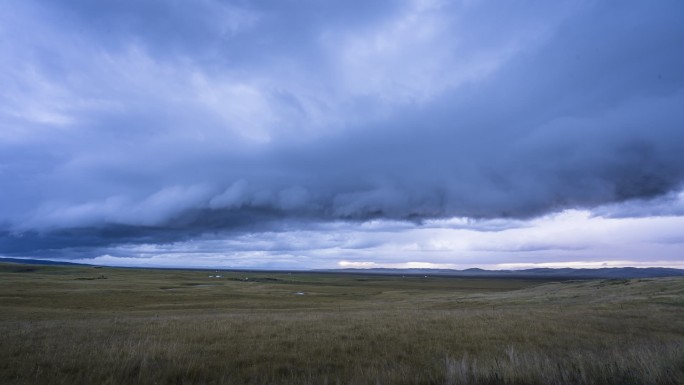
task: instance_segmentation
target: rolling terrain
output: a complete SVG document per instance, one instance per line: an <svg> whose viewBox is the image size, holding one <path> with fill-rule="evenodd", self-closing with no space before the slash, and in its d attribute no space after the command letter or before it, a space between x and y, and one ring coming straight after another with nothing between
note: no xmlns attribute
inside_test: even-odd
<svg viewBox="0 0 684 385"><path fill-rule="evenodd" d="M218 271L96 268L88 266L52 266L0 263L0 384L476 384L684 384L684 277L588 280L467 278L323 273L228 272Z"/></svg>

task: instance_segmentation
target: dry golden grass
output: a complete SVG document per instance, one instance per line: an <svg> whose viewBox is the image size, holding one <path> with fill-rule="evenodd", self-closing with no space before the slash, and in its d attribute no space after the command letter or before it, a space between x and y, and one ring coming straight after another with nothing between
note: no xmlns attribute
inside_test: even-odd
<svg viewBox="0 0 684 385"><path fill-rule="evenodd" d="M680 384L684 383L684 279L563 282L371 276L319 274L221 273L223 278L208 278L215 272L5 265L0 265L0 384L15 384Z"/></svg>

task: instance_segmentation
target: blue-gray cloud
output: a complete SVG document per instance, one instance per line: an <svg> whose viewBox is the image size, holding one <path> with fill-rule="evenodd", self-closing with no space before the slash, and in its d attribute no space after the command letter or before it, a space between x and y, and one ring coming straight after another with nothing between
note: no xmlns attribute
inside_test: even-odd
<svg viewBox="0 0 684 385"><path fill-rule="evenodd" d="M86 1L7 1L0 3L0 173L0 252L7 254L46 252L69 254L113 245L180 241L206 235L270 231L328 221L382 219L420 221L433 218L527 218L568 208L590 208L613 203L646 201L681 191L684 174L684 53L684 27L678 18L684 8L678 1L605 3L593 2L522 3L411 1L399 2L201 1L189 3L149 0L96 4Z"/></svg>

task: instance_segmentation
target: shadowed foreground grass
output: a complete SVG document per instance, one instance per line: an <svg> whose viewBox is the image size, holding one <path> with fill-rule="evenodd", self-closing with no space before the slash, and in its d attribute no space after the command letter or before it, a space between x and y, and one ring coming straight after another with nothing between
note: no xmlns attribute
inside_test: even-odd
<svg viewBox="0 0 684 385"><path fill-rule="evenodd" d="M1 264L0 269L0 384L15 384L680 384L684 383L684 279L622 280L550 282L541 281L267 273L220 273L222 278L208 278L216 272L36 266Z"/></svg>

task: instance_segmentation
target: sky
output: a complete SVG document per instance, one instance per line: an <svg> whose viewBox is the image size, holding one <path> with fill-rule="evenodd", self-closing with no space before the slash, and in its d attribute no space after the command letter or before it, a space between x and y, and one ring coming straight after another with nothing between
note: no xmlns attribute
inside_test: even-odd
<svg viewBox="0 0 684 385"><path fill-rule="evenodd" d="M0 0L0 256L61 260L119 266L299 269L391 267L486 268L663 266L684 268L684 5L680 0L638 1L463 1L196 0L126 0L93 2L85 0Z"/></svg>

